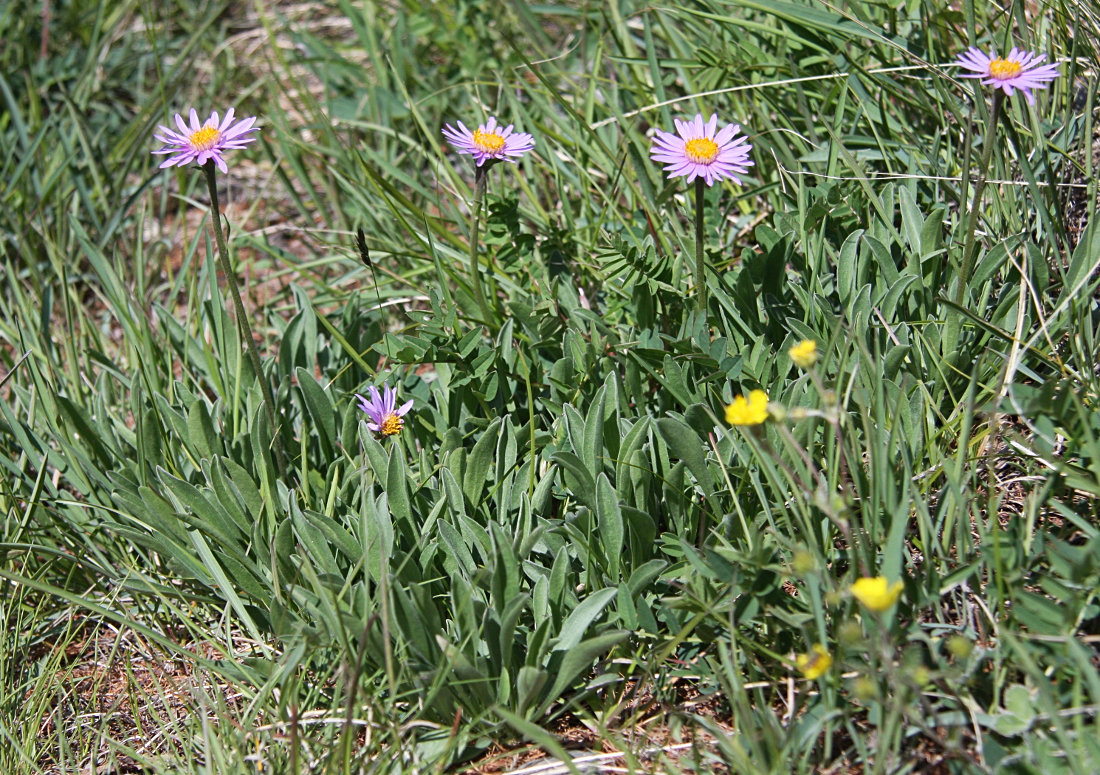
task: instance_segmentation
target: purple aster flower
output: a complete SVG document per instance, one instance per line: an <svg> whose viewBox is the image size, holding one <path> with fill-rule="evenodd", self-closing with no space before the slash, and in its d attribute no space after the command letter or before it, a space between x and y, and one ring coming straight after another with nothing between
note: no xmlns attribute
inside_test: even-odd
<svg viewBox="0 0 1100 775"><path fill-rule="evenodd" d="M692 120L685 121L675 120L677 134L657 130L651 148L651 159L664 164L669 179L686 175L688 184L698 177L703 178L708 186L727 178L741 184L738 174L743 174L755 163L747 157L752 146L746 142L747 136L737 134L740 129L738 124L727 125L717 132L718 117L713 114L705 124L701 113Z"/></svg>
<svg viewBox="0 0 1100 775"><path fill-rule="evenodd" d="M174 118L179 132L160 125L154 138L164 144L163 148L153 151L154 154L172 154L169 158L160 164L160 169L176 165L183 166L195 160L200 167L212 159L222 173L227 173L228 169L223 156L224 151L241 148L257 139L248 135L259 130L254 124L257 117L249 117L234 124L234 109L230 108L219 123L219 113L214 111L206 122L200 126L197 111L190 109L190 125L177 113Z"/></svg>
<svg viewBox="0 0 1100 775"><path fill-rule="evenodd" d="M955 64L973 72L959 75L964 78L981 78L983 84L1002 89L1007 96L1012 96L1015 89L1021 91L1029 102L1035 104L1031 89L1045 89L1050 82L1060 76L1057 63L1042 65L1045 55L1021 51L1014 47L1009 54L1002 58L998 58L995 51L989 56L977 48L971 47L956 60Z"/></svg>
<svg viewBox="0 0 1100 775"><path fill-rule="evenodd" d="M413 400L409 400L399 408L395 408L396 404L396 391L388 385L384 385L382 393L374 386L369 387L370 399L359 394L355 394L359 401L359 408L367 414L368 418L367 428L382 437L395 435L401 432L404 423L403 416L413 407Z"/></svg>
<svg viewBox="0 0 1100 775"><path fill-rule="evenodd" d="M478 167L483 166L486 162L503 160L513 162L534 147L535 143L532 135L525 133L513 133L514 125L510 124L506 127L500 127L494 117L489 117L488 121L471 132L461 121L457 122L458 129L447 123L442 133L458 152L472 154Z"/></svg>

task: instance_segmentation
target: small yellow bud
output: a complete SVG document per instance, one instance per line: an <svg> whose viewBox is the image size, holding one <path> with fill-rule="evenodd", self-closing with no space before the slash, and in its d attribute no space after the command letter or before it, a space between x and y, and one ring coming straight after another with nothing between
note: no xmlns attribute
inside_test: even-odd
<svg viewBox="0 0 1100 775"><path fill-rule="evenodd" d="M809 552L805 550L796 551L792 560L792 569L796 575L803 577L808 575L816 570L817 565L814 556Z"/></svg>
<svg viewBox="0 0 1100 775"><path fill-rule="evenodd" d="M873 699L878 695L878 690L874 681L865 676L857 677L852 683L851 688L852 693L858 700L865 701Z"/></svg>
<svg viewBox="0 0 1100 775"><path fill-rule="evenodd" d="M837 632L837 636L838 642L847 646L853 646L864 641L864 636L863 629L857 621L849 620L841 624Z"/></svg>
<svg viewBox="0 0 1100 775"><path fill-rule="evenodd" d="M826 648L820 644L815 644L810 654L799 654L796 658L796 667L808 680L815 680L828 672L833 663L833 658Z"/></svg>
<svg viewBox="0 0 1100 775"><path fill-rule="evenodd" d="M973 651L974 645L970 639L959 635L956 635L949 638L946 645L949 652L958 659L967 659Z"/></svg>

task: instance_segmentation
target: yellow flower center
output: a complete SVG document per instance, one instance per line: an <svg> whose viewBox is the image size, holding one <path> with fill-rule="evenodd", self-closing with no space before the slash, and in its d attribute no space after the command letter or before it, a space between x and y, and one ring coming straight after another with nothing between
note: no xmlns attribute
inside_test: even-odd
<svg viewBox="0 0 1100 775"><path fill-rule="evenodd" d="M501 134L494 132L483 132L479 129L474 131L473 136L473 141L479 148L487 153L491 154L499 152L505 146L505 139Z"/></svg>
<svg viewBox="0 0 1100 775"><path fill-rule="evenodd" d="M688 157L695 163L709 164L713 162L718 155L719 147L713 140L706 138L698 138L687 141L685 145L685 151Z"/></svg>
<svg viewBox="0 0 1100 775"><path fill-rule="evenodd" d="M198 150L208 150L213 147L220 137L220 133L217 127L209 124L191 134L188 140L193 149Z"/></svg>
<svg viewBox="0 0 1100 775"><path fill-rule="evenodd" d="M990 75L997 80L1007 80L1018 76L1022 70L1021 65L1017 62L1005 59L996 59L990 62L989 69Z"/></svg>
<svg viewBox="0 0 1100 775"><path fill-rule="evenodd" d="M383 436L391 436L400 433L403 428L403 418L391 413L380 424L380 434Z"/></svg>

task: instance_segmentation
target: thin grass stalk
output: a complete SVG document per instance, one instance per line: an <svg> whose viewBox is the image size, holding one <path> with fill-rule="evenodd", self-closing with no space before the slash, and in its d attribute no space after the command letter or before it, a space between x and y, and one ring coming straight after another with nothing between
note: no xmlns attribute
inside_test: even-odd
<svg viewBox="0 0 1100 775"><path fill-rule="evenodd" d="M227 243L222 228L216 178L216 166L212 159L203 164L211 200L212 225L218 249L218 259L223 273L229 286L229 295L233 301L237 324L263 392L265 408L272 432L277 469L281 477L285 480L287 475L286 459L282 441L282 433L276 418L274 397L270 383L264 372L258 349L255 343L241 297L241 292L228 257Z"/></svg>

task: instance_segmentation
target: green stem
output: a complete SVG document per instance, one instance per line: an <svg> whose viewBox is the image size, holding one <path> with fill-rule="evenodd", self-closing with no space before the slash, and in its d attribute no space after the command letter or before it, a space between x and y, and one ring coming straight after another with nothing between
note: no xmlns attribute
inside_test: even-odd
<svg viewBox="0 0 1100 775"><path fill-rule="evenodd" d="M1002 92L995 91L988 123L983 142L983 148L971 203L963 254L963 261L955 298L956 305L962 306L969 277L973 269L974 254L976 247L976 230L980 210L981 198L986 183L995 140L996 126L1003 98Z"/></svg>
<svg viewBox="0 0 1100 775"><path fill-rule="evenodd" d="M478 238L482 205L486 188L488 165L477 168L475 176L475 187L469 248L470 252L470 278L477 304L486 325L491 325L492 316L482 289L482 281L478 257Z"/></svg>
<svg viewBox="0 0 1100 775"><path fill-rule="evenodd" d="M241 297L240 289L230 262L226 240L222 228L221 218L216 179L216 169L214 161L210 160L203 166L206 176L211 202L212 225L218 250L218 260L223 274L229 287L229 295L233 301L237 324L263 392L265 409L272 432L276 462L280 477L286 478L286 461L282 441L282 436L275 412L275 402L270 383L264 372L258 349L254 340Z"/></svg>
<svg viewBox="0 0 1100 775"><path fill-rule="evenodd" d="M705 315L707 308L707 300L705 270L704 239L704 202L705 196L704 181L703 177L696 177L695 182L695 201L696 206L695 219L695 237L696 241L695 254L695 278L697 286L697 298L699 311Z"/></svg>

